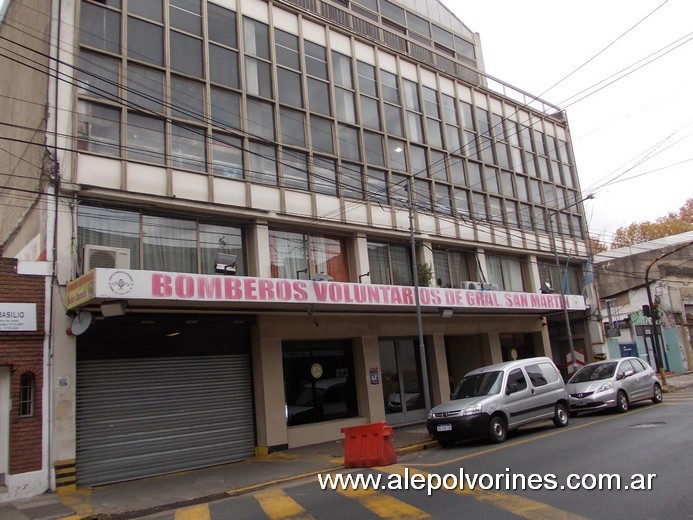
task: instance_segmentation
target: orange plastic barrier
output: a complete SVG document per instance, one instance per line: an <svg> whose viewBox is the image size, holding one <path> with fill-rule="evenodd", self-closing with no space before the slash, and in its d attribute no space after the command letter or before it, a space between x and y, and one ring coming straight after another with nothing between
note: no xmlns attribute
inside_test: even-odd
<svg viewBox="0 0 693 520"><path fill-rule="evenodd" d="M396 463L397 459L392 440L393 429L385 421L371 424L340 429L345 436L345 453L344 460L346 468L383 466Z"/></svg>

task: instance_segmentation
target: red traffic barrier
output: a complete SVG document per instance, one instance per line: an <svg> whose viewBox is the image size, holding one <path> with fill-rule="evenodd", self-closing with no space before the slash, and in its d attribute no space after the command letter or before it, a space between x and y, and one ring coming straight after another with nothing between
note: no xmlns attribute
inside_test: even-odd
<svg viewBox="0 0 693 520"><path fill-rule="evenodd" d="M383 466L396 463L397 459L392 440L393 429L385 422L379 422L371 424L340 429L345 436L344 446L345 450L344 462L346 468Z"/></svg>

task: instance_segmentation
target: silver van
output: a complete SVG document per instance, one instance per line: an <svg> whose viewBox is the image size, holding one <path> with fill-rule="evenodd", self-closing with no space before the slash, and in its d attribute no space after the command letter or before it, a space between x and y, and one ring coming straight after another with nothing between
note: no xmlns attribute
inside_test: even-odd
<svg viewBox="0 0 693 520"><path fill-rule="evenodd" d="M465 375L451 396L451 401L435 407L429 412L427 427L429 434L443 446L449 446L458 440L485 437L492 443L504 443L508 431L529 423L549 419L558 427L565 427L569 421L569 398L562 377L552 360L547 357L535 357L496 364L474 370Z"/></svg>

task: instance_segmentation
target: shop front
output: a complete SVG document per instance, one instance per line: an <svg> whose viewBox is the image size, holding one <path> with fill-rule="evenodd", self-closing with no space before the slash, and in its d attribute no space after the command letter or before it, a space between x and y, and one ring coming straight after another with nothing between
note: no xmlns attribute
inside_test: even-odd
<svg viewBox="0 0 693 520"><path fill-rule="evenodd" d="M532 294L421 288L424 349L419 348L412 287L112 269L96 269L70 283L66 299L73 314L91 313L91 324L76 336L76 468L78 484L95 485L229 462L279 450L339 439L342 428L382 421L395 425L426 420L426 401L434 405L449 398L452 372L479 367L486 360L501 360L507 340L501 341L501 333L534 334L538 355L551 352L541 314L548 308L560 306L560 300ZM453 308L453 316L439 312L443 302ZM580 297L569 297L566 304L580 308Z"/></svg>

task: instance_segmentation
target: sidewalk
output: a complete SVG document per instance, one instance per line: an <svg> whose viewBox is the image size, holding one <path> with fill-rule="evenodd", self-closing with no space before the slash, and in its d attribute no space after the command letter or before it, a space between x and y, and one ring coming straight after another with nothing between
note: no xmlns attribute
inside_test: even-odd
<svg viewBox="0 0 693 520"><path fill-rule="evenodd" d="M80 520L124 516L128 512L153 513L244 493L275 484L343 468L344 444L343 439L274 453L265 457L257 457L242 462L92 488L78 488L74 491L45 494L35 497L8 502L0 502L0 517L4 520L26 520L55 519ZM425 423L394 428L392 439L396 452L400 454L421 450L437 445L427 434Z"/></svg>

